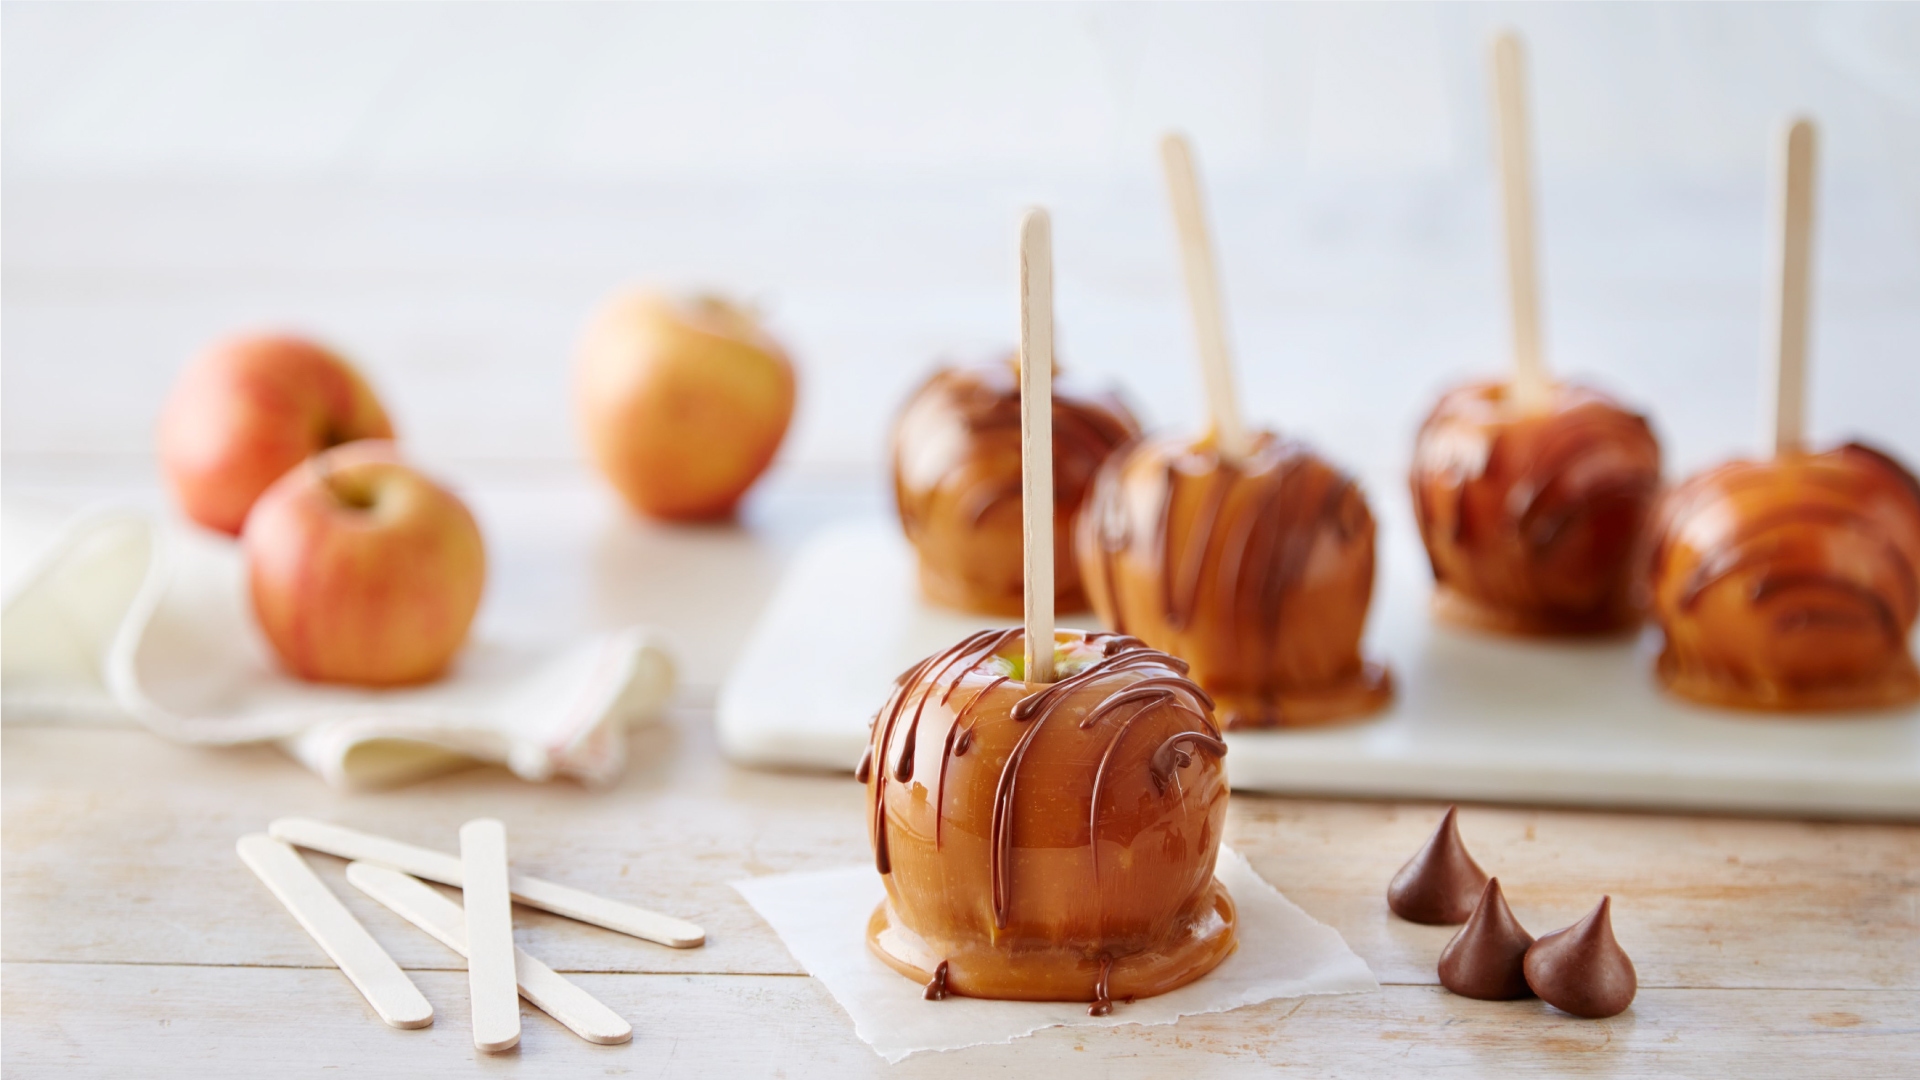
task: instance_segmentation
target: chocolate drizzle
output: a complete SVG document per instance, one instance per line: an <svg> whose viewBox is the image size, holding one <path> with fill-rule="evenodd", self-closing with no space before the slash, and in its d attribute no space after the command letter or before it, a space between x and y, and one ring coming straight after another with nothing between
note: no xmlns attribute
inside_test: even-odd
<svg viewBox="0 0 1920 1080"><path fill-rule="evenodd" d="M924 1000L933 1001L944 1000L948 995L947 981L950 967L949 961L942 960L937 966L925 988L923 995Z"/></svg>
<svg viewBox="0 0 1920 1080"><path fill-rule="evenodd" d="M1117 715L1095 769L1087 817L1097 881L1100 805L1116 749L1137 720L1151 713L1182 715L1194 727L1166 738L1150 757L1148 766L1157 790L1164 791L1176 771L1190 764L1195 751L1217 757L1225 753L1208 695L1185 676L1187 664L1125 635L1091 632L1084 640L1099 647L1099 659L1056 683L1037 685L1008 710L1007 721L1025 727L1002 765L994 791L988 831L989 870L995 926L1005 929L1013 898L1012 861L1014 807L1019 796L1022 763L1040 731L1065 703L1084 692L1101 693L1101 683L1114 683L1087 712L1082 731ZM889 874L885 791L888 781L905 783L912 778L917 729L929 698L948 704L960 683L1021 636L1020 629L977 632L947 650L924 659L897 679L891 696L876 717L866 761L894 766L868 768L866 781L874 787L870 831L879 873ZM948 761L967 752L974 727L992 718L976 712L982 701L1010 678L998 675L984 684L956 711L946 733L933 795L936 847L945 815L943 792Z"/></svg>
<svg viewBox="0 0 1920 1080"><path fill-rule="evenodd" d="M1826 453L1786 455L1762 462L1735 461L1691 478L1673 490L1659 508L1649 562L1654 609L1667 638L1658 669L1667 686L1686 696L1714 703L1764 708L1838 708L1898 704L1920 697L1920 681L1907 642L1920 607L1920 482L1886 455L1856 443ZM1821 634L1782 638L1817 626Z"/></svg>
<svg viewBox="0 0 1920 1080"><path fill-rule="evenodd" d="M888 778L885 755L900 716L916 689L922 689L919 709L915 711L913 723L916 727L933 683L924 677L931 671L951 669L959 658L971 655L976 665L1016 631L984 630L971 635L951 648L922 660L896 679L893 691L875 719L874 730L878 742L871 744L864 760L872 782L876 785L870 831L878 871L883 874L892 872L885 827L885 788ZM914 740L911 734L907 740L910 750ZM911 777L911 765L907 765L906 776Z"/></svg>
<svg viewBox="0 0 1920 1080"><path fill-rule="evenodd" d="M1461 996L1483 1000L1509 1000L1531 995L1523 968L1524 959L1534 940L1518 923L1505 900L1497 878L1489 878L1469 920L1444 949L1437 966L1441 985Z"/></svg>
<svg viewBox="0 0 1920 1080"><path fill-rule="evenodd" d="M1637 621L1634 555L1640 532L1659 487L1660 449L1647 421L1597 391L1573 385L1557 385L1547 409L1523 413L1510 402L1506 383L1482 383L1459 388L1442 397L1418 432L1411 482L1416 517L1436 581L1467 602L1476 624L1529 632L1606 632Z"/></svg>
<svg viewBox="0 0 1920 1080"><path fill-rule="evenodd" d="M1239 461L1224 460L1211 445L1165 440L1146 441L1110 458L1095 481L1077 543L1085 577L1100 615L1118 629L1146 635L1153 646L1177 650L1195 662L1199 681L1220 697L1228 727L1314 722L1365 712L1385 701L1384 672L1368 671L1358 652L1373 579L1373 522L1360 491L1349 479L1298 443L1262 433L1250 455ZM1336 703L1292 715L1290 702L1322 698ZM1329 618L1309 631L1301 620L1323 611Z"/></svg>
<svg viewBox="0 0 1920 1080"><path fill-rule="evenodd" d="M1096 1017L1110 1015L1113 1009L1110 987L1113 960L1103 957L1101 961L1101 970L1095 986L1095 999L1088 1008L1088 1015Z"/></svg>
<svg viewBox="0 0 1920 1080"><path fill-rule="evenodd" d="M1217 758L1225 756L1227 746L1221 739L1197 732L1182 732L1169 737L1154 751L1149 760L1150 772L1157 790L1164 792L1175 773L1191 763L1191 751L1198 750Z"/></svg>
<svg viewBox="0 0 1920 1080"><path fill-rule="evenodd" d="M1595 1019L1616 1015L1629 1007L1637 991L1637 975L1633 964L1615 940L1610 923L1610 897L1604 897L1597 907L1578 923L1540 938L1525 953L1524 972L1527 985L1546 1003L1576 1016Z"/></svg>
<svg viewBox="0 0 1920 1080"><path fill-rule="evenodd" d="M893 433L895 494L903 531L920 552L924 567L942 582L942 601L981 610L1019 611L1020 536L1017 530L981 529L986 517L1007 506L1007 519L1016 518L1021 490L1019 467L1019 395L1012 358L1004 362L941 369L916 391L901 412ZM1077 393L1068 380L1056 383L1053 411L1056 524L1059 535L1069 538L1086 490L1101 462L1116 448L1139 434L1138 423L1115 395ZM934 555L926 542L937 533L949 538L957 530L957 543L992 546L998 557L965 565L926 565ZM1057 600L1065 610L1078 610L1086 603L1076 569L1069 559L1056 569ZM945 552L951 548L943 538L933 545Z"/></svg>
<svg viewBox="0 0 1920 1080"><path fill-rule="evenodd" d="M1449 807L1434 834L1394 877L1388 889L1389 908L1397 915L1412 922L1435 925L1456 925L1466 922L1472 914L1489 878L1467 852L1458 834L1455 807Z"/></svg>

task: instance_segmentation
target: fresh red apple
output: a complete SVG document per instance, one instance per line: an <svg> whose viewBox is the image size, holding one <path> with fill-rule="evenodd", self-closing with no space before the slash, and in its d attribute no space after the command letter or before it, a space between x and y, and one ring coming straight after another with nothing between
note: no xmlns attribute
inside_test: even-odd
<svg viewBox="0 0 1920 1080"><path fill-rule="evenodd" d="M257 501L241 536L257 622L288 671L306 680L393 687L422 682L439 676L462 645L481 598L486 573L483 541L473 516L458 498L400 460L388 441L350 443L312 457L277 480Z"/></svg>
<svg viewBox="0 0 1920 1080"><path fill-rule="evenodd" d="M249 511L264 490L294 466L320 450L352 440L393 437L388 417L367 383L345 359L312 342L291 336L244 336L218 343L187 367L167 401L159 424L159 454L163 469L182 508L190 518L211 529L238 536Z"/></svg>
<svg viewBox="0 0 1920 1080"><path fill-rule="evenodd" d="M715 519L730 515L745 492L771 461L786 432L794 406L795 376L787 354L747 310L711 296L679 302L654 292L634 291L615 296L592 320L580 349L577 390L581 425L593 459L610 482L633 507L652 517L675 520Z"/></svg>

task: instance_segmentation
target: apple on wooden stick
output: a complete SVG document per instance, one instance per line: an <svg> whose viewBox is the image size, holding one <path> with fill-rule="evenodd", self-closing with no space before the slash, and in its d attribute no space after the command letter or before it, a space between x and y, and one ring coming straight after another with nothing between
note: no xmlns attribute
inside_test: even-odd
<svg viewBox="0 0 1920 1080"><path fill-rule="evenodd" d="M250 335L221 341L196 359L181 376L164 407L159 426L158 449L164 473L183 511L200 525L237 536L255 500L277 479L312 454L355 439L390 439L394 433L386 413L365 380L344 358L309 340L286 335Z"/></svg>
<svg viewBox="0 0 1920 1080"><path fill-rule="evenodd" d="M287 670L302 679L379 687L419 683L440 676L464 642L481 597L487 571L482 535L466 506L455 496L398 458L390 441L362 441L322 452L285 474L262 495L248 518L242 539L256 621Z"/></svg>
<svg viewBox="0 0 1920 1080"><path fill-rule="evenodd" d="M671 520L707 520L727 517L771 461L785 435L794 408L795 376L786 351L763 329L750 311L713 296L677 300L656 292L635 289L615 297L593 318L579 351L577 390L578 410L585 439L595 464L631 506L649 516Z"/></svg>

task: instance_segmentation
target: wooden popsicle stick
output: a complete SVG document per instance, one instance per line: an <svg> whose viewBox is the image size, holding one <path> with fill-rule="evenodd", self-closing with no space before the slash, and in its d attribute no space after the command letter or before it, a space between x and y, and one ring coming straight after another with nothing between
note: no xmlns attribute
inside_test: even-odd
<svg viewBox="0 0 1920 1080"><path fill-rule="evenodd" d="M1805 436L1805 387L1810 310L1811 256L1817 130L1811 120L1797 117L1782 130L1778 142L1773 212L1777 225L1772 252L1773 282L1769 363L1772 404L1772 447L1775 455L1793 454L1803 448Z"/></svg>
<svg viewBox="0 0 1920 1080"><path fill-rule="evenodd" d="M235 847L241 859L255 873L350 980L386 1024L403 1030L431 1025L434 1011L415 985L323 883L290 845L259 833L243 836Z"/></svg>
<svg viewBox="0 0 1920 1080"><path fill-rule="evenodd" d="M468 946L468 967L474 1043L480 1050L499 1053L518 1045L521 1033L508 875L506 836L503 824L496 819L475 819L464 824L460 831L461 862L465 881L463 887Z"/></svg>
<svg viewBox="0 0 1920 1080"><path fill-rule="evenodd" d="M1033 209L1022 220L1020 236L1020 380L1024 554L1025 677L1029 684L1054 682L1054 515L1051 369L1053 364L1052 269L1050 218L1044 209Z"/></svg>
<svg viewBox="0 0 1920 1080"><path fill-rule="evenodd" d="M1162 138L1162 161L1178 238L1182 265L1213 430L1221 456L1230 461L1241 461L1251 449L1240 411L1213 246L1207 224L1191 149L1185 137L1171 132Z"/></svg>
<svg viewBox="0 0 1920 1080"><path fill-rule="evenodd" d="M633 1034L630 1024L584 990L570 982L535 957L515 947L515 969L520 994L583 1039L600 1045L629 1042ZM416 878L376 864L356 861L349 864L346 877L354 886L465 957L468 953L464 911L460 906Z"/></svg>
<svg viewBox="0 0 1920 1080"><path fill-rule="evenodd" d="M695 924L520 873L510 873L509 884L514 899L532 907L675 948L692 948L704 944L704 930ZM384 865L424 879L460 888L464 880L459 857L328 823L301 818L281 818L269 824L269 835L295 845L341 857Z"/></svg>
<svg viewBox="0 0 1920 1080"><path fill-rule="evenodd" d="M1523 48L1516 33L1504 32L1495 37L1492 48L1495 126L1507 265L1514 369L1512 386L1516 402L1524 409L1542 409L1551 398L1541 339L1530 145L1527 122Z"/></svg>

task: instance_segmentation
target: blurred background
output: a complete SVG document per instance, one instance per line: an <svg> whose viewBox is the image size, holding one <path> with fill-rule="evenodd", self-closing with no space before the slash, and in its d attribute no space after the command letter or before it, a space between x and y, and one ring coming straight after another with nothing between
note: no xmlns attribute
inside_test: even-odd
<svg viewBox="0 0 1920 1080"><path fill-rule="evenodd" d="M338 345L369 373L417 457L463 484L569 492L610 522L623 519L583 463L569 403L572 351L592 306L628 281L717 289L758 303L800 364L800 412L775 470L747 508L811 489L881 508L890 414L937 360L1004 350L1015 333L1014 223L1024 206L1054 210L1062 361L1083 376L1120 382L1150 426L1197 425L1201 400L1154 141L1169 126L1193 135L1204 172L1250 413L1308 438L1361 474L1386 515L1404 517L1404 469L1415 428L1441 387L1507 364L1484 56L1493 29L1517 27L1530 47L1549 363L1612 389L1652 413L1673 476L1758 447L1770 142L1783 116L1806 111L1822 124L1810 426L1820 440L1860 435L1920 462L1920 7L1905 5L403 4L4 4L3 478L14 490L154 488L153 420L178 367L206 342L243 327L298 328ZM522 531L527 563L540 559L538 520Z"/></svg>

